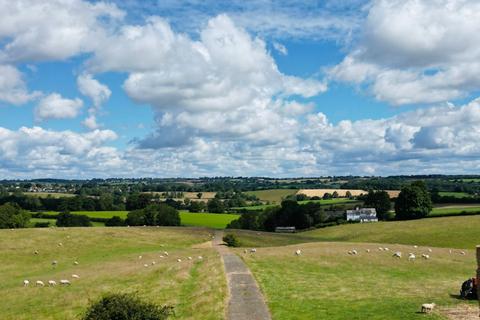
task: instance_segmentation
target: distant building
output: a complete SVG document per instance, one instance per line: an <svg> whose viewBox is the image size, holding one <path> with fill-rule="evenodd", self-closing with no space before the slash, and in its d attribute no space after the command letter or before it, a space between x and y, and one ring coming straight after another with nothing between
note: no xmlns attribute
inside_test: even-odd
<svg viewBox="0 0 480 320"><path fill-rule="evenodd" d="M346 213L346 217L347 221L358 221L362 223L365 222L378 222L378 220L375 208L357 208L353 210L347 210Z"/></svg>

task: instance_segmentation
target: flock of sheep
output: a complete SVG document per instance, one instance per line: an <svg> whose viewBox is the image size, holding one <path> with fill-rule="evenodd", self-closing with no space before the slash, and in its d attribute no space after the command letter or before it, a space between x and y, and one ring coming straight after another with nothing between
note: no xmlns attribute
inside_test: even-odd
<svg viewBox="0 0 480 320"><path fill-rule="evenodd" d="M166 251L165 251L159 256L162 260L163 259L169 256L169 253ZM146 263L142 265L146 268L148 268L151 264L151 266L156 265L156 261L152 261L150 264ZM198 256L197 259L199 260L203 260L203 256ZM143 258L143 256L141 255L137 257L139 258L137 259L142 260ZM187 260L193 260L193 259L190 255L188 258L187 256ZM182 262L182 260L181 258L177 258L177 262Z"/></svg>

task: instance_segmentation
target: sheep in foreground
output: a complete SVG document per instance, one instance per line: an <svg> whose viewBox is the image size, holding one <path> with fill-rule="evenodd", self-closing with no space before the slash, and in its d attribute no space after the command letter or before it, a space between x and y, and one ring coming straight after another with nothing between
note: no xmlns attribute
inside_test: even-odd
<svg viewBox="0 0 480 320"><path fill-rule="evenodd" d="M79 279L80 277L76 274L72 274L72 278Z"/></svg>
<svg viewBox="0 0 480 320"><path fill-rule="evenodd" d="M295 253L297 256L300 256L302 252L300 251L302 250L296 250Z"/></svg>
<svg viewBox="0 0 480 320"><path fill-rule="evenodd" d="M72 264L77 265L79 264L78 261L73 261L75 262Z"/></svg>
<svg viewBox="0 0 480 320"><path fill-rule="evenodd" d="M48 283L49 286L56 286L57 285L56 281L52 280L49 280Z"/></svg>
<svg viewBox="0 0 480 320"><path fill-rule="evenodd" d="M402 257L402 253L398 251L394 253L393 256L393 257L400 258Z"/></svg>
<svg viewBox="0 0 480 320"><path fill-rule="evenodd" d="M409 253L409 255L408 260L411 261L415 260L416 258L416 257L413 253Z"/></svg>
<svg viewBox="0 0 480 320"><path fill-rule="evenodd" d="M428 313L432 311L436 305L434 304L436 303L424 303L426 304L422 304L421 311L423 313Z"/></svg>
<svg viewBox="0 0 480 320"><path fill-rule="evenodd" d="M43 281L37 280L36 282L36 286L40 286L44 287L45 285Z"/></svg>
<svg viewBox="0 0 480 320"><path fill-rule="evenodd" d="M427 254L422 254L422 258L423 258L427 260L431 257Z"/></svg>
<svg viewBox="0 0 480 320"><path fill-rule="evenodd" d="M255 253L257 251L256 248L252 248L250 251L251 253Z"/></svg>
<svg viewBox="0 0 480 320"><path fill-rule="evenodd" d="M69 280L63 279L61 281L60 279L60 284L63 285L71 285L71 282Z"/></svg>
<svg viewBox="0 0 480 320"><path fill-rule="evenodd" d="M30 284L29 280L25 280L24 279L23 284L25 287L29 285Z"/></svg>
<svg viewBox="0 0 480 320"><path fill-rule="evenodd" d="M188 257L188 260L192 260L192 257Z"/></svg>
<svg viewBox="0 0 480 320"><path fill-rule="evenodd" d="M177 262L181 262L183 261L179 258L178 260L177 258Z"/></svg>

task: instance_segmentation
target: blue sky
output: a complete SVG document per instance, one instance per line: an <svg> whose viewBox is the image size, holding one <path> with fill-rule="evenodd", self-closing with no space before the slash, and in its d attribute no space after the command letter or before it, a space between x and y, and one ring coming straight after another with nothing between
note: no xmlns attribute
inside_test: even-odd
<svg viewBox="0 0 480 320"><path fill-rule="evenodd" d="M46 177L69 178L156 176L160 177L231 176L267 176L376 175L432 173L478 173L480 149L480 109L478 97L480 88L480 4L472 0L383 0L305 1L300 4L290 1L118 1L54 0L41 2L33 0L0 1L0 114L0 178L29 178Z"/></svg>

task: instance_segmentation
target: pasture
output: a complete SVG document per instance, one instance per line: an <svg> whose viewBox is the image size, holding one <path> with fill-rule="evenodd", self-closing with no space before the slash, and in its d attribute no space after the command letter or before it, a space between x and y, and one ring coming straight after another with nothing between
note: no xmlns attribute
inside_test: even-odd
<svg viewBox="0 0 480 320"><path fill-rule="evenodd" d="M472 249L479 244L480 216L460 216L456 217L444 217L432 219L427 219L404 221L398 221L356 224L347 224L291 234L280 234L238 230L231 231L238 236L242 245L255 247L287 245L304 242L321 241L382 243L416 245L463 249Z"/></svg>
<svg viewBox="0 0 480 320"><path fill-rule="evenodd" d="M132 227L128 228L57 228L35 229L0 230L0 295L0 320L45 319L79 319L89 302L108 292L136 292L142 297L158 304L170 304L175 306L175 311L179 319L223 319L226 284L221 263L217 252L202 244L211 239L211 232L205 229ZM35 281L40 280L44 281L68 279L72 282L71 286L35 287ZM22 286L26 278L32 283L27 287ZM164 251L170 252L168 257L160 258ZM80 279L72 279L71 274L78 274ZM58 261L57 267L52 266L53 259ZM78 261L79 265L74 265L74 261ZM176 262L179 257L183 262ZM188 260L189 255L195 259Z"/></svg>
<svg viewBox="0 0 480 320"><path fill-rule="evenodd" d="M341 242L321 242L278 247L259 248L255 254L244 254L240 248L236 251L244 260L251 269L265 295L274 319L379 319L446 319L437 313L441 309L460 305L465 303L456 297L461 283L467 278L472 276L476 268L474 250L468 250L466 256L455 253L449 253L449 249L434 248L430 254L426 248L401 245L388 245L389 251L379 251L378 247L387 245ZM440 307L430 316L419 314L421 303L434 302ZM399 259L392 257L392 250L404 252L403 258ZM406 256L408 252L415 253L418 258L414 261L408 261ZM427 260L421 258L421 253L428 253L432 257ZM348 250L358 250L359 255L347 255ZM299 257L293 253L300 248L302 253ZM471 302L471 306L476 306L477 302Z"/></svg>
<svg viewBox="0 0 480 320"><path fill-rule="evenodd" d="M243 192L250 195L255 195L259 200L263 201L267 201L271 203L280 204L283 199L290 195L293 195L297 193L297 189L270 189L266 190L262 190L252 191Z"/></svg>
<svg viewBox="0 0 480 320"><path fill-rule="evenodd" d="M433 208L429 215L430 216L454 215L459 214L466 214L464 213L471 214L480 213L480 205L479 207L477 203L476 205L456 205L452 206L440 207Z"/></svg>
<svg viewBox="0 0 480 320"><path fill-rule="evenodd" d="M465 198L468 197L472 197L472 195L464 192L441 192L437 193L441 196L446 197Z"/></svg>
<svg viewBox="0 0 480 320"><path fill-rule="evenodd" d="M32 196L41 198L45 198L50 197L55 198L72 197L76 196L75 194L67 193L63 193L45 192L24 192L23 194L27 196Z"/></svg>
<svg viewBox="0 0 480 320"><path fill-rule="evenodd" d="M233 220L238 219L239 215L235 214L225 214L203 213L191 213L187 211L179 211L182 226L188 226L207 227L217 229L223 229ZM89 216L91 218L110 218L117 215L123 219L127 218L128 211L74 211L73 214L80 214ZM45 214L52 215L57 215L59 212L48 211L50 212L42 212ZM103 226L103 223L93 222L94 226ZM55 220L51 220L51 225L55 225ZM37 220L33 220L33 222L40 222L37 217Z"/></svg>

